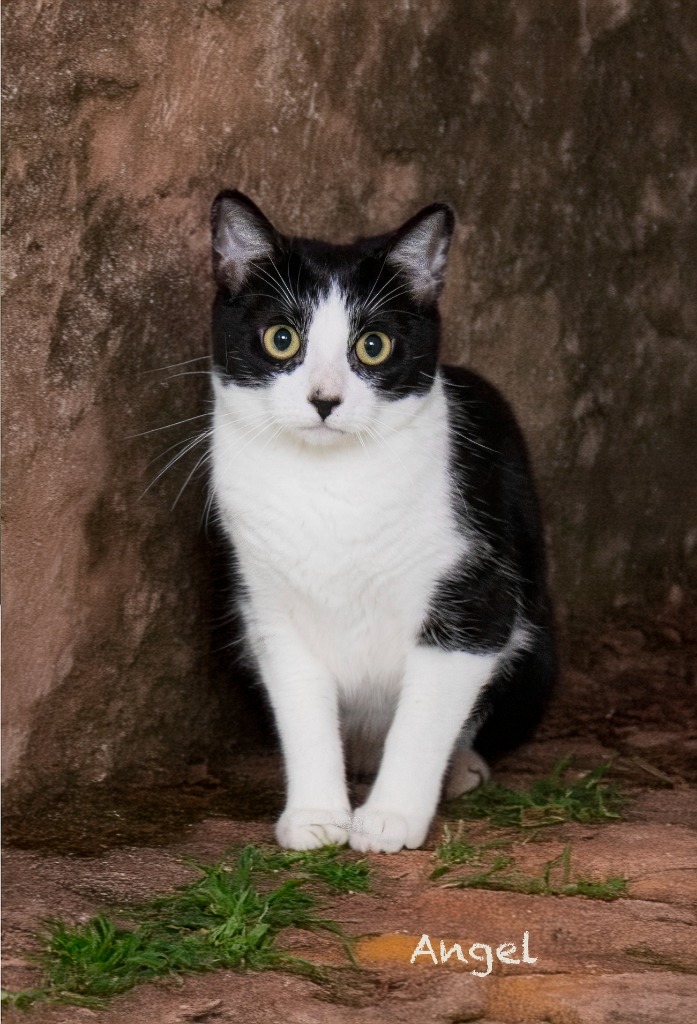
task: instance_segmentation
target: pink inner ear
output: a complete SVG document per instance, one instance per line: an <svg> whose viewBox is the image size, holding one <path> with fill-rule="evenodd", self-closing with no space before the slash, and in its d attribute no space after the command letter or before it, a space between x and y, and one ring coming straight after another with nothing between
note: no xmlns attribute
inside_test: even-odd
<svg viewBox="0 0 697 1024"><path fill-rule="evenodd" d="M214 255L216 276L223 283L232 287L239 287L245 279L253 262L271 256L274 250L273 235L273 228L263 215L234 198L223 197L218 202L212 242Z"/></svg>
<svg viewBox="0 0 697 1024"><path fill-rule="evenodd" d="M388 262L405 273L417 298L427 301L435 301L440 293L444 280L452 232L452 225L445 208L437 208L416 222L397 242L388 256Z"/></svg>

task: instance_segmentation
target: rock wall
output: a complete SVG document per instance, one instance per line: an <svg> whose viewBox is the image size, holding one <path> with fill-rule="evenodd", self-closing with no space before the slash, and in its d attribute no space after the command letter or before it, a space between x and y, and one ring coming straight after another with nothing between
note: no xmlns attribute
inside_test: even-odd
<svg viewBox="0 0 697 1024"><path fill-rule="evenodd" d="M205 422L207 338L210 297L207 215L212 196L224 185L243 188L284 230L342 239L391 227L434 198L451 200L460 218L444 305L448 355L471 363L506 389L529 435L547 514L556 592L562 613L589 614L689 577L695 566L697 314L695 191L696 182L697 24L692 0L302 0L136 0L75 2L5 4L5 361L4 380L5 512L4 593L7 770L18 795L71 782L178 773L194 758L222 756L253 727L248 704L213 665L209 650L211 560L202 535L204 440L183 451ZM157 477L180 450L184 457Z"/></svg>

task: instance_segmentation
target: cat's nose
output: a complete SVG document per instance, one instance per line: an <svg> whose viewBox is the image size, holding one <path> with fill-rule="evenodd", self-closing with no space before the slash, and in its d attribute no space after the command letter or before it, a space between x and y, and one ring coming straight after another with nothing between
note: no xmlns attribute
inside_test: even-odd
<svg viewBox="0 0 697 1024"><path fill-rule="evenodd" d="M323 398L316 396L312 396L308 399L315 407L322 420L325 421L331 413L333 409L341 403L341 398Z"/></svg>

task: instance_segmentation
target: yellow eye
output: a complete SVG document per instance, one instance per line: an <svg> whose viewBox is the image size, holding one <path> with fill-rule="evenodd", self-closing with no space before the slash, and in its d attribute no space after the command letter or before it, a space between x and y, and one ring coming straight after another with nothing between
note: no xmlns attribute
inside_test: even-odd
<svg viewBox="0 0 697 1024"><path fill-rule="evenodd" d="M356 357L365 365L372 366L380 365L388 359L392 352L392 343L389 337L384 332L372 331L364 334L359 338L355 346Z"/></svg>
<svg viewBox="0 0 697 1024"><path fill-rule="evenodd" d="M263 337L263 345L266 352L274 358L280 360L286 360L296 355L300 347L300 338L295 329L287 325L273 325L265 330Z"/></svg>

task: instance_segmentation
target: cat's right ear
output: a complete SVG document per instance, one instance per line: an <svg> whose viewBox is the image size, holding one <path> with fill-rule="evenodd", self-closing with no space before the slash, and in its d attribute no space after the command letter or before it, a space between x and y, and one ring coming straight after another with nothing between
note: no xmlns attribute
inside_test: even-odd
<svg viewBox="0 0 697 1024"><path fill-rule="evenodd" d="M211 211L213 272L218 283L237 292L247 277L253 263L272 254L279 244L279 237L274 227L252 201L239 191L226 189L215 198Z"/></svg>

